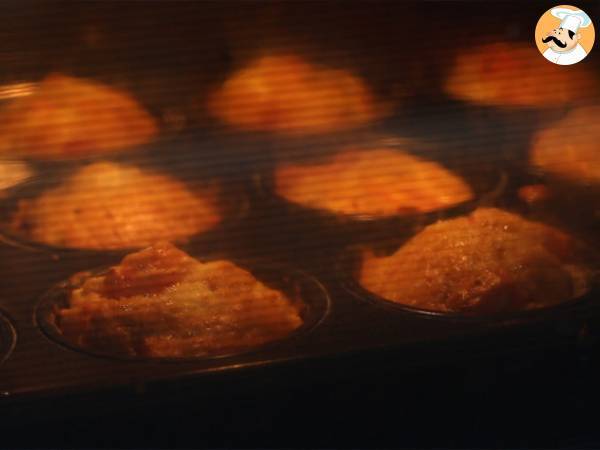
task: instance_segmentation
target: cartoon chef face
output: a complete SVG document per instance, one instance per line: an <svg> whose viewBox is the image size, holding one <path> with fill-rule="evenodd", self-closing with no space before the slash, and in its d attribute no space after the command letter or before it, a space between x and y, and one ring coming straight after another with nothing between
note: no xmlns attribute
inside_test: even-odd
<svg viewBox="0 0 600 450"><path fill-rule="evenodd" d="M579 30L591 26L591 19L584 11L565 6L553 8L543 15L543 19L548 13L560 20L550 32L546 27L542 32L546 35L540 36L539 32L536 28L537 39L542 40L537 44L545 44L546 48L541 54L549 61L558 65L570 65L575 64L583 60L587 55L587 50L581 45L582 35L587 39L587 35L585 31ZM593 26L590 39L593 41ZM542 20L538 23L538 27Z"/></svg>
<svg viewBox="0 0 600 450"><path fill-rule="evenodd" d="M556 52L567 52L575 48L581 38L581 34L577 34L572 30L559 27L549 32L541 41Z"/></svg>

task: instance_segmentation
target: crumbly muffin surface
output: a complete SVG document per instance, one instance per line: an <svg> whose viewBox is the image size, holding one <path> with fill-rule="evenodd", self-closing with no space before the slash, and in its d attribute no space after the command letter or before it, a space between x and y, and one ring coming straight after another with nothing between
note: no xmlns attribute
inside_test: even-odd
<svg viewBox="0 0 600 450"><path fill-rule="evenodd" d="M192 357L241 351L283 338L303 324L298 305L283 293L269 287L258 280L249 272L226 260L200 262L169 244L160 243L125 257L121 263L103 274L95 276L77 275L78 279L84 278L85 282L71 292L68 307L56 311L56 324L66 340L79 347L103 353L126 356L163 357Z"/></svg>
<svg viewBox="0 0 600 450"><path fill-rule="evenodd" d="M428 227L408 241L391 256L377 257L369 253L364 254L358 281L366 289L388 300L421 309L445 312L465 312L486 313L534 309L557 304L571 299L585 287L585 268L577 261L574 240L565 233L547 225L526 220L514 214L493 208L482 208L467 216L439 222Z"/></svg>
<svg viewBox="0 0 600 450"><path fill-rule="evenodd" d="M167 175L143 170L136 167L106 162L99 162L85 166L65 180L63 184L42 193L37 198L21 200L12 220L11 227L15 233L30 240L51 245L74 248L111 249L143 247L159 240L177 241L212 228L221 220L217 202L217 188L210 188L197 192L190 189L182 182Z"/></svg>

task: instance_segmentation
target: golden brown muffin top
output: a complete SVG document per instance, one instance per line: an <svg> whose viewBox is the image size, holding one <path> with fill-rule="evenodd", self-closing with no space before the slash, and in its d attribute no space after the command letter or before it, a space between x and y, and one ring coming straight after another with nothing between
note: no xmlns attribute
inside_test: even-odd
<svg viewBox="0 0 600 450"><path fill-rule="evenodd" d="M119 89L107 86L95 81L58 74L52 74L42 80L32 95L16 99L0 112L0 153L43 159L77 158L124 151L148 142L158 133L156 122L129 93Z"/></svg>
<svg viewBox="0 0 600 450"><path fill-rule="evenodd" d="M472 103L489 106L524 107L534 107L539 108L558 107L587 100L598 93L598 83L591 71L581 65L567 68L550 63L540 56L534 47L528 44L501 42L467 49L456 56L444 85L445 92L451 96Z"/></svg>
<svg viewBox="0 0 600 450"><path fill-rule="evenodd" d="M158 240L177 241L212 228L222 219L218 206L218 188L214 186L193 190L181 181L166 174L141 169L137 167L109 162L99 162L84 166L69 177L61 184L42 193L37 198L20 201L18 209L12 219L12 227L16 233L34 241L62 247L102 249L134 248L148 245Z"/></svg>
<svg viewBox="0 0 600 450"><path fill-rule="evenodd" d="M292 54L275 54L258 58L229 77L210 97L208 103L209 113L232 127L248 131L266 131L283 134L298 135L307 135L341 130L363 125L387 115L389 108L376 98L362 79L344 70L329 68L310 63L302 58Z"/></svg>
<svg viewBox="0 0 600 450"><path fill-rule="evenodd" d="M327 210L336 213L352 215L362 215L385 216L421 213L445 208L467 201L473 197L473 192L464 180L439 164L401 151L383 148L351 149L338 153L325 162L302 164L285 164L278 167L275 173L275 181L277 194L292 202L312 208Z"/></svg>
<svg viewBox="0 0 600 450"><path fill-rule="evenodd" d="M6 190L9 188L19 184L32 177L34 171L27 163L20 161L12 161L0 161L0 197L6 196Z"/></svg>
<svg viewBox="0 0 600 450"><path fill-rule="evenodd" d="M533 309L557 304L571 299L586 288L585 271L577 259L576 241L564 232L544 224L527 220L508 212L493 208L482 208L467 216L438 222L427 227L408 241L391 256L378 257L366 252L358 279L364 288L390 301L421 309L445 312L463 312L486 313Z"/></svg>
<svg viewBox="0 0 600 450"><path fill-rule="evenodd" d="M600 106L589 106L573 109L564 119L550 124L535 135L530 152L530 161L532 165L546 172L566 180L578 183L600 184L600 118L599 120Z"/></svg>

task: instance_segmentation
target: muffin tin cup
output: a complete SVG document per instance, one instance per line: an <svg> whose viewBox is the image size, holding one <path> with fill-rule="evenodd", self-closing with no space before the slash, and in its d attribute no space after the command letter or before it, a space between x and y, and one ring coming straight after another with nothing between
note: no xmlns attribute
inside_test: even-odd
<svg viewBox="0 0 600 450"><path fill-rule="evenodd" d="M550 108L543 108L508 106L492 106L472 104L462 101L440 97L439 99L419 98L405 108L389 126L397 132L419 139L428 139L434 136L437 142L463 149L470 154L477 154L480 159L486 161L503 161L526 160L532 134L539 127L548 125L564 116L569 111L569 106Z"/></svg>
<svg viewBox="0 0 600 450"><path fill-rule="evenodd" d="M474 198L443 209L420 213L385 216L379 216L367 214L339 214L323 209L313 208L292 202L277 193L273 173L275 167L267 174L256 174L254 181L256 188L256 214L261 214L261 218L274 223L274 227L284 227L290 234L303 233L309 236L326 234L336 242L341 241L345 243L375 242L392 238L405 233L413 233L427 225L437 221L465 214L481 206L491 206L503 194L508 182L508 177L502 167L494 164L480 164L453 166L452 156L448 161L441 158L442 149L427 143L413 141L401 138L391 137L373 139L372 135L355 145L395 149L400 148L414 149L416 154L441 163L465 179L471 186L474 192ZM347 147L341 146L334 149L341 150Z"/></svg>
<svg viewBox="0 0 600 450"><path fill-rule="evenodd" d="M16 338L17 338L15 329L10 321L6 315L0 310L0 365L6 361L10 356L16 344Z"/></svg>
<svg viewBox="0 0 600 450"><path fill-rule="evenodd" d="M448 312L424 309L389 300L374 293L362 286L358 280L358 273L360 269L361 259L360 253L356 248L340 254L335 265L336 276L341 287L348 293L358 300L384 309L395 314L401 314L418 317L457 322L472 322L492 325L523 324L562 318L566 313L577 313L594 304L598 307L597 301L600 290L600 271L596 270L591 276L585 288L585 292L574 293L574 297L558 304L541 308L493 313L459 312ZM383 253L390 254L394 250L389 247Z"/></svg>
<svg viewBox="0 0 600 450"><path fill-rule="evenodd" d="M522 160L527 158L531 141L532 134L542 126L547 126L563 117L569 111L567 107L557 108L539 109L528 107L516 107L470 106L467 110L467 120L477 125L477 131L471 141L471 145L483 148L495 148L498 153L498 157L506 161Z"/></svg>
<svg viewBox="0 0 600 450"><path fill-rule="evenodd" d="M579 183L556 176L535 171L541 183L548 187L550 193L550 197L546 203L548 208L552 209L555 215L561 217L568 216L570 221L583 228L587 228L591 235L595 234L596 239L599 226L600 228L600 183L595 184L587 183Z"/></svg>
<svg viewBox="0 0 600 450"><path fill-rule="evenodd" d="M283 265L265 261L231 259L234 263L248 270L260 281L270 287L284 292L293 303L300 306L300 313L304 323L288 335L255 347L243 348L238 351L218 352L196 356L174 357L154 357L124 355L84 348L66 339L62 334L56 323L56 309L68 306L69 294L73 289L77 288L84 279L78 280L76 284L68 280L54 286L42 296L34 310L34 321L48 339L56 343L77 352L97 357L128 361L153 361L176 362L211 360L232 358L276 350L293 352L296 344L304 339L327 318L331 308L331 302L326 288L314 277L303 271ZM89 276L99 275L108 269L104 267L89 272ZM215 255L208 258L201 258L202 261L221 259Z"/></svg>
<svg viewBox="0 0 600 450"><path fill-rule="evenodd" d="M600 238L597 233L600 225L600 185L579 184L552 176L530 166L526 163L512 165L509 169L511 177L506 190L499 203L503 208L511 210L517 213L564 229L570 233L579 237L592 248L600 248ZM543 193L540 197L529 200L521 194L521 188L530 186L542 189Z"/></svg>
<svg viewBox="0 0 600 450"><path fill-rule="evenodd" d="M100 248L85 248L57 245L36 241L13 229L10 224L13 215L17 210L19 200L36 198L44 192L57 186L70 175L75 167L55 167L54 170L46 172L46 176L39 175L6 191L6 196L0 199L0 240L9 245L29 251L56 253L67 253L82 252L88 254L109 254L124 255L144 247L98 249ZM197 234L176 240L175 243L184 247L191 242L208 244L221 242L224 238L223 234L249 213L249 201L245 180L235 180L235 182L221 182L222 190L219 195L218 203L222 216L222 220L211 228ZM176 164L161 169L159 173L170 174L185 182L194 173L194 169L188 166L185 170ZM140 160L137 165L130 163L126 165L157 171L156 161ZM220 182L215 177L206 180Z"/></svg>
<svg viewBox="0 0 600 450"><path fill-rule="evenodd" d="M46 173L64 170L73 170L81 166L101 161L110 161L120 163L127 163L133 160L138 161L146 159L150 160L156 151L155 149L168 142L168 141L162 138L149 143L143 144L125 149L120 151L76 156L68 158L37 158L33 156L23 155L20 160L25 161L33 167L40 173Z"/></svg>
<svg viewBox="0 0 600 450"><path fill-rule="evenodd" d="M384 245L389 241L401 240L405 235L411 235L428 225L437 221L466 214L474 210L485 202L476 201L459 204L451 208L433 212L406 216L376 217L365 215L337 215L327 211L307 208L297 204L289 203L279 198L275 198L268 201L269 210L263 210L264 217L259 220L269 221L270 225L265 227L266 235L261 238L272 240L276 238L268 230L279 229L285 230L288 235L281 244L290 247L297 245L304 247L311 242L324 241L331 245L346 245L352 243L379 243ZM303 236L298 240L291 240L288 236Z"/></svg>

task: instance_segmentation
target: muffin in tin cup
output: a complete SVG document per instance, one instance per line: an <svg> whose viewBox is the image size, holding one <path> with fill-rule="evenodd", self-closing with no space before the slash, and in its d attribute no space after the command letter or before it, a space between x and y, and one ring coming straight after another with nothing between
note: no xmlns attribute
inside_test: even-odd
<svg viewBox="0 0 600 450"><path fill-rule="evenodd" d="M291 229L311 229L332 235L334 239L341 238L356 242L396 235L400 229L417 229L434 221L468 212L480 205L492 203L502 192L507 178L502 168L491 162L483 162L474 155L453 152L429 143L387 135L369 133L361 134L321 149L312 147L305 153L298 149L295 159L275 162L271 172L261 176L258 181L258 208L263 204L263 215Z"/></svg>
<svg viewBox="0 0 600 450"><path fill-rule="evenodd" d="M131 360L190 360L220 358L294 344L323 321L331 307L328 293L318 280L300 270L263 260L243 260L225 255L206 255L195 258L167 243L158 243L150 247L126 256L119 264L76 274L68 280L53 287L41 299L35 310L36 322L49 338L72 349L99 356Z"/></svg>
<svg viewBox="0 0 600 450"><path fill-rule="evenodd" d="M481 208L468 215L438 222L413 235L404 235L401 242L392 242L386 247L359 246L350 248L340 258L336 268L346 289L358 297L396 310L423 314L429 316L481 320L539 315L543 312L584 304L586 300L592 300L598 287L599 264L597 256L592 248L576 236L540 222L526 219L515 213L495 208Z"/></svg>
<svg viewBox="0 0 600 450"><path fill-rule="evenodd" d="M10 190L10 194L2 200L0 210L3 237L10 242L31 249L54 251L124 252L136 248L140 248L160 240L185 242L192 238L213 235L213 239L217 238L224 226L237 220L247 212L248 203L243 187L230 183L221 183L218 178L195 177L196 171L186 172L176 166L159 168L145 160L126 164L109 161L100 161L78 167L61 168L31 180Z"/></svg>

